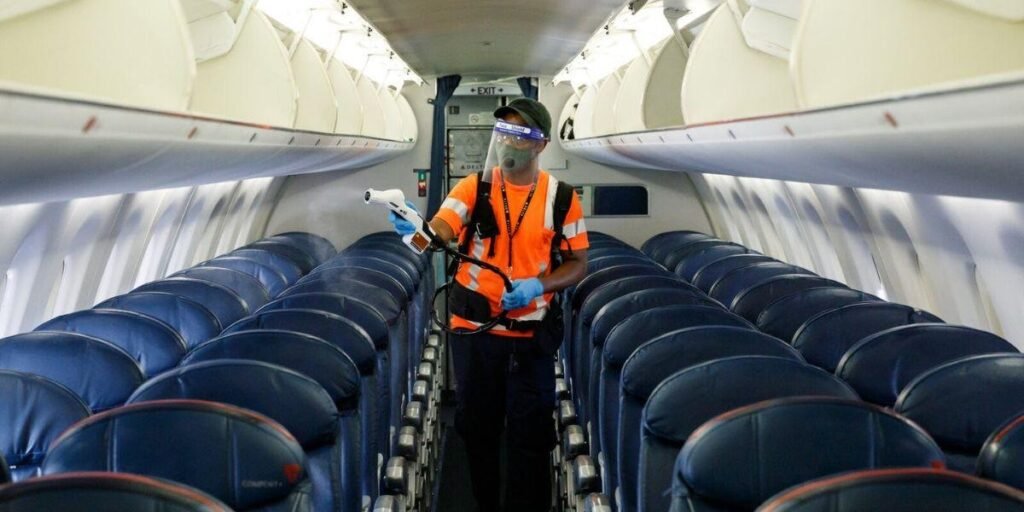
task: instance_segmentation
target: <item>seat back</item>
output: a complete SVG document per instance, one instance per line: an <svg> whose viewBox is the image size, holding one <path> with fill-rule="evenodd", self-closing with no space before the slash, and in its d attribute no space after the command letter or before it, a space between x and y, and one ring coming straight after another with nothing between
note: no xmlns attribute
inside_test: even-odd
<svg viewBox="0 0 1024 512"><path fill-rule="evenodd" d="M187 400L169 400L133 404L90 417L66 432L54 443L44 462L43 471L46 475L84 471L101 471L136 474L166 479L196 488L218 498L237 511L253 510L271 504L288 504L294 510L311 510L305 456L297 440L281 425L260 414L226 404Z"/></svg>
<svg viewBox="0 0 1024 512"><path fill-rule="evenodd" d="M652 247L649 255L652 259L660 264L664 265L669 257L674 253L678 251L683 250L689 245L700 242L707 241L724 242L716 238L706 235L702 237L692 236L678 236L665 239L659 242L656 246Z"/></svg>
<svg viewBox="0 0 1024 512"><path fill-rule="evenodd" d="M691 242L676 249L663 257L663 265L674 272L679 265L694 255L710 248L722 246L737 246L738 244L713 238Z"/></svg>
<svg viewBox="0 0 1024 512"><path fill-rule="evenodd" d="M661 245L672 239L680 239L695 240L711 238L711 235L695 231L683 230L666 232L661 233L652 237L642 244L641 249L643 252L649 255Z"/></svg>
<svg viewBox="0 0 1024 512"><path fill-rule="evenodd" d="M822 312L806 321L793 336L792 343L808 362L831 372L835 371L843 355L855 344L866 337L893 327L919 323L938 323L942 321L929 313L899 304L878 302L850 304Z"/></svg>
<svg viewBox="0 0 1024 512"><path fill-rule="evenodd" d="M799 328L808 320L820 313L849 304L864 302L879 302L881 299L857 290L843 287L824 287L803 290L778 299L771 303L757 316L756 323L758 328L763 331L790 343Z"/></svg>
<svg viewBox="0 0 1024 512"><path fill-rule="evenodd" d="M266 290L269 296L273 298L286 288L289 284L284 274L270 266L251 259L233 256L224 256L209 260L203 263L198 267L213 267L229 269L241 272L257 279Z"/></svg>
<svg viewBox="0 0 1024 512"><path fill-rule="evenodd" d="M672 269L675 274L692 283L696 275L704 267L722 258L733 255L750 253L751 251L742 245L731 243L725 243L702 247L698 250L688 255L676 264L677 265Z"/></svg>
<svg viewBox="0 0 1024 512"><path fill-rule="evenodd" d="M147 377L152 377L176 365L185 354L186 344L180 334L164 322L136 312L101 309L91 309L66 314L50 320L37 327L35 331L60 331L75 332L104 340L121 348L136 360Z"/></svg>
<svg viewBox="0 0 1024 512"><path fill-rule="evenodd" d="M330 279L336 276L343 278L356 277L361 278L368 273L375 276L374 280L394 291L398 292L409 301L416 292L416 280L401 267L386 261L373 258L348 256L342 258L337 258L331 261L331 266L325 267L319 267L305 277L301 281L325 278ZM383 284L383 277L388 277L387 284Z"/></svg>
<svg viewBox="0 0 1024 512"><path fill-rule="evenodd" d="M945 460L941 450L925 432L909 421L879 407L849 399L817 397L800 397L761 402L724 413L702 425L687 440L676 460L672 492L673 510L687 510L685 502L694 502L750 510L784 489L818 478L855 470L897 467L941 467Z"/></svg>
<svg viewBox="0 0 1024 512"><path fill-rule="evenodd" d="M246 249L262 249L279 255L286 258L298 267L303 274L307 274L319 264L314 258L303 250L289 243L285 243L280 241L258 241L242 247Z"/></svg>
<svg viewBox="0 0 1024 512"><path fill-rule="evenodd" d="M208 309L197 302L183 296L162 292L136 292L113 297L95 306L94 309L108 309L132 311L155 318L169 325L181 335L188 349L221 333L222 327L217 319Z"/></svg>
<svg viewBox="0 0 1024 512"><path fill-rule="evenodd" d="M0 464L0 472L8 475L7 481L18 481L37 476L45 454L54 440L71 425L89 416L90 412L88 405L72 391L50 379L34 375L0 369L0 417L4 423L0 427L0 454L6 463Z"/></svg>
<svg viewBox="0 0 1024 512"><path fill-rule="evenodd" d="M895 410L920 425L931 434L946 452L952 467L970 472L974 467L976 457L989 436L1003 425L1024 411L1024 354L999 354L978 356L954 361L934 368L922 374L905 387L895 405Z"/></svg>
<svg viewBox="0 0 1024 512"><path fill-rule="evenodd" d="M304 249L306 253L312 255L314 259L322 263L327 260L336 255L337 251L334 245L327 238L308 232L303 232L294 231L276 234L266 239L272 241L278 241L289 240L294 244Z"/></svg>
<svg viewBox="0 0 1024 512"><path fill-rule="evenodd" d="M377 250L389 252L402 256L415 263L420 267L421 274L425 272L429 265L429 254L425 253L418 255L411 252L401 239L396 235L396 237L369 239L361 239L345 249L340 254L346 254L353 251L372 250Z"/></svg>
<svg viewBox="0 0 1024 512"><path fill-rule="evenodd" d="M194 301L206 308L216 317L221 326L226 326L247 315L250 311L246 302L238 295L230 289L219 284L203 280L184 277L177 277L148 283L136 288L133 292L165 292L184 297Z"/></svg>
<svg viewBox="0 0 1024 512"><path fill-rule="evenodd" d="M259 413L281 424L292 435L305 451L313 484L313 497L318 510L358 510L361 500L359 449L360 442L356 410L339 411L335 405L336 401L312 378L281 366L250 360L214 360L181 367L148 382L137 390L129 400L129 404L161 400L200 400L228 404ZM343 401L350 404L358 399L359 388L348 389L352 395Z"/></svg>
<svg viewBox="0 0 1024 512"><path fill-rule="evenodd" d="M137 475L100 472L76 472L30 479L15 485L0 488L0 510L21 511L42 510L59 510L65 512L91 512L99 510L158 510L162 512L231 512L230 508L218 499L196 489L166 481Z"/></svg>
<svg viewBox="0 0 1024 512"><path fill-rule="evenodd" d="M588 273L591 273L615 266L632 264L658 266L653 260L650 260L646 255L638 254L625 254L616 249L614 252L610 252L592 259L588 257L587 266Z"/></svg>
<svg viewBox="0 0 1024 512"><path fill-rule="evenodd" d="M418 283L422 277L422 272L416 261L393 252L387 252L379 250L363 249L354 249L338 255L324 262L317 270L325 268L351 266L361 266L358 264L370 262L367 260L374 260L387 263L401 268L403 274L407 274L413 281Z"/></svg>
<svg viewBox="0 0 1024 512"><path fill-rule="evenodd" d="M850 383L864 400L884 406L893 405L901 391L909 382L926 371L951 361L970 356L995 353L1017 353L1017 349L1007 341L993 334L968 327L943 324L917 324L895 327L867 337L849 349L840 362L835 374Z"/></svg>
<svg viewBox="0 0 1024 512"><path fill-rule="evenodd" d="M957 472L915 468L897 468L860 471L814 480L780 493L757 509L762 512L849 512L869 510L891 510L895 507L902 512L927 512L938 510L953 512L970 512L982 510L994 512L1007 512L1021 510L1024 505L1024 493L997 483Z"/></svg>
<svg viewBox="0 0 1024 512"><path fill-rule="evenodd" d="M731 271L758 263L771 262L778 261L773 258L760 254L746 253L748 254L738 254L721 258L702 267L694 276L691 282L700 289L706 293L708 293L712 290L719 280Z"/></svg>
<svg viewBox="0 0 1024 512"><path fill-rule="evenodd" d="M572 292L571 299L572 311L578 311L588 296L603 284L625 277L634 276L665 276L669 274L666 270L655 265L643 264L626 264L607 268L589 274L576 285Z"/></svg>
<svg viewBox="0 0 1024 512"><path fill-rule="evenodd" d="M775 261L771 261L753 264L735 269L725 274L708 293L713 298L727 306L732 305L737 297L749 288L772 277L784 275L803 274L811 274L810 271L786 263Z"/></svg>
<svg viewBox="0 0 1024 512"><path fill-rule="evenodd" d="M266 289L255 277L237 270L210 266L200 266L183 270L172 275L171 278L178 277L186 277L219 284L231 290L245 302L250 312L255 310L270 300L270 296Z"/></svg>
<svg viewBox="0 0 1024 512"><path fill-rule="evenodd" d="M1024 454L1024 415L1017 415L1006 422L989 436L982 448L976 464L976 473L980 476L1012 486L1018 489L1024 489L1024 467L1021 463L1021 458Z"/></svg>
<svg viewBox="0 0 1024 512"><path fill-rule="evenodd" d="M100 339L72 332L32 332L11 336L0 340L0 368L36 375L51 379L67 388L83 400L94 413L121 405L144 380L143 372L134 358L119 347Z"/></svg>
<svg viewBox="0 0 1024 512"><path fill-rule="evenodd" d="M265 249L249 248L241 248L233 251L221 257L236 257L253 260L258 263L269 266L283 275L288 285L294 284L304 274L301 268L289 258Z"/></svg>
<svg viewBox="0 0 1024 512"><path fill-rule="evenodd" d="M257 315L282 309L295 309L324 311L344 318L356 323L370 337L378 351L386 350L388 341L388 322L380 312L369 304L355 297L337 293L307 293L283 296L265 305L256 312Z"/></svg>
<svg viewBox="0 0 1024 512"><path fill-rule="evenodd" d="M773 302L791 294L814 288L847 288L843 284L833 280L817 276L807 275L782 275L763 280L740 292L733 301L730 308L733 312L755 323L759 315Z"/></svg>

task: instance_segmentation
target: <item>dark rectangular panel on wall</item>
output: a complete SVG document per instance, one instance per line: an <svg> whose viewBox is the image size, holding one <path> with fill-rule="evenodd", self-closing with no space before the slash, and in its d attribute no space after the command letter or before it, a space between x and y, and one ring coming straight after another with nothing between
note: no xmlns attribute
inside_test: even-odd
<svg viewBox="0 0 1024 512"><path fill-rule="evenodd" d="M598 185L593 187L592 206L591 216L628 216L633 215L644 216L649 214L649 199L646 187L637 185Z"/></svg>

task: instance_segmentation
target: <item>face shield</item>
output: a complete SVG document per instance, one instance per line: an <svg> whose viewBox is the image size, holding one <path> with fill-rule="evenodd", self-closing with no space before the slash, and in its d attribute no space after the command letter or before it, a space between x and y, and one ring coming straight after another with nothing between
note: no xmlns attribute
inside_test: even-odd
<svg viewBox="0 0 1024 512"><path fill-rule="evenodd" d="M495 124L485 165L485 170L500 168L503 174L515 174L535 168L537 164L537 158L544 146L546 139L545 135L540 129L508 123L499 119Z"/></svg>

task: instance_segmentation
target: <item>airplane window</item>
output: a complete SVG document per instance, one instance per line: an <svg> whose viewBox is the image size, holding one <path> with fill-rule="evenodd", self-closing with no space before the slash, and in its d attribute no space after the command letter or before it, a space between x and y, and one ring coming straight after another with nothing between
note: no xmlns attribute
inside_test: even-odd
<svg viewBox="0 0 1024 512"><path fill-rule="evenodd" d="M593 199L591 216L645 216L649 214L649 197L646 187L637 185L615 185L611 186L593 186Z"/></svg>

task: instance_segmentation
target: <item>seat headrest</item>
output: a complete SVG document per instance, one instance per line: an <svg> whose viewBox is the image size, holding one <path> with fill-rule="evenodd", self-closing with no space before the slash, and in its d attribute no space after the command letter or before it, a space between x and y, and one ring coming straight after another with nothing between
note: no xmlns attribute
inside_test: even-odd
<svg viewBox="0 0 1024 512"><path fill-rule="evenodd" d="M655 308L636 313L616 325L608 334L605 342L604 357L607 364L613 367L621 367L637 347L663 334L692 327L731 326L753 330L752 326L741 318L721 308L696 305L675 305Z"/></svg>
<svg viewBox="0 0 1024 512"><path fill-rule="evenodd" d="M799 328L808 320L820 313L849 304L881 301L878 298L860 291L844 287L824 287L803 290L778 299L768 305L757 317L756 324L760 330L784 340L790 342Z"/></svg>
<svg viewBox="0 0 1024 512"><path fill-rule="evenodd" d="M1006 422L1024 411L1024 355L1018 354L979 355L938 366L924 373L904 387L895 406L896 411L924 427L943 447L953 451L974 454L978 452L988 436Z"/></svg>
<svg viewBox="0 0 1024 512"><path fill-rule="evenodd" d="M37 327L36 331L60 331L75 332L104 340L121 348L138 361L145 375L150 377L176 365L185 354L186 344L180 334L164 322L136 312L104 309L80 310L50 320Z"/></svg>
<svg viewBox="0 0 1024 512"><path fill-rule="evenodd" d="M383 273L397 282L401 287L407 297L411 297L416 292L416 279L402 267L394 263L372 257L344 256L332 260L314 270L302 280L308 280L316 278L316 276L329 275L339 269L352 269L347 271L337 271L342 275L361 275L363 270Z"/></svg>
<svg viewBox="0 0 1024 512"><path fill-rule="evenodd" d="M608 282L593 290L582 304L578 315L581 322L586 325L591 325L595 316L602 307L613 300L626 294L639 291L660 288L695 289L677 277L668 275L660 275L658 276L633 276L625 277Z"/></svg>
<svg viewBox="0 0 1024 512"><path fill-rule="evenodd" d="M608 268L621 265L631 264L648 265L655 266L656 264L645 255L629 254L624 254L617 249L612 249L607 252L600 253L604 255L592 259L588 258L587 265L588 273L596 272Z"/></svg>
<svg viewBox="0 0 1024 512"><path fill-rule="evenodd" d="M285 499L299 483L306 479L304 451L294 437L279 424L260 414L226 404L191 400L169 400L133 404L93 416L78 423L57 440L46 457L43 468L44 474L86 471L105 471L137 474L167 479L199 489L223 501L233 508L244 509Z"/></svg>
<svg viewBox="0 0 1024 512"><path fill-rule="evenodd" d="M891 509L898 502L899 510L909 512L929 512L935 510L951 512L971 512L981 510L992 512L1007 512L1020 510L1024 504L1024 492L1000 484L954 471L912 468L890 468L855 472L818 479L784 491L758 508L758 512L848 512Z"/></svg>
<svg viewBox="0 0 1024 512"><path fill-rule="evenodd" d="M690 243L664 256L662 263L667 269L674 271L678 266L686 261L693 256L713 247L730 246L738 246L738 244L717 239L706 239Z"/></svg>
<svg viewBox="0 0 1024 512"><path fill-rule="evenodd" d="M603 345L608 335L619 323L637 313L665 306L680 305L688 305L714 307L720 306L702 293L688 289L674 288L656 288L629 293L613 300L601 308L595 316L592 329L592 340L595 345Z"/></svg>
<svg viewBox="0 0 1024 512"><path fill-rule="evenodd" d="M381 313L365 302L355 297L338 293L300 293L279 298L269 303L258 310L256 314L282 309L305 309L323 311L346 318L356 323L365 330L374 342L378 350L383 350L387 348L388 340L388 322Z"/></svg>
<svg viewBox="0 0 1024 512"><path fill-rule="evenodd" d="M679 236L669 238L659 242L656 246L652 246L649 255L651 258L661 264L665 263L666 259L675 253L683 250L692 244L708 241L723 243L725 242L710 236L699 237L695 236Z"/></svg>
<svg viewBox="0 0 1024 512"><path fill-rule="evenodd" d="M666 442L681 446L694 431L705 422L725 412L766 400L802 396L823 396L857 400L856 392L833 375L795 359L759 354L751 354L705 360L692 365L682 366L649 389L633 390L648 393L640 396L648 399L643 415L644 432Z"/></svg>
<svg viewBox="0 0 1024 512"><path fill-rule="evenodd" d="M257 412L279 423L287 429L307 451L323 445L333 443L336 436L336 419L338 411L330 395L312 378L280 366L252 360L215 360L179 367L147 382L129 398L128 404L159 400L176 399L201 400L228 404Z"/></svg>
<svg viewBox="0 0 1024 512"><path fill-rule="evenodd" d="M0 417L5 418L4 425L0 432L0 455L7 461L0 466L5 473L9 465L28 468L34 472L53 441L69 427L90 414L89 406L69 389L47 378L14 371L0 370Z"/></svg>
<svg viewBox="0 0 1024 512"><path fill-rule="evenodd" d="M222 326L226 326L243 317L249 313L249 306L240 296L225 286L204 280L184 277L178 277L151 282L138 287L132 292L164 292L185 297L199 303L211 312Z"/></svg>
<svg viewBox="0 0 1024 512"><path fill-rule="evenodd" d="M894 404L901 390L912 380L926 371L948 362L970 356L995 353L1017 353L1017 349L1007 341L991 333L963 326L940 324L916 324L896 327L871 335L850 348L839 363L836 374L854 387L864 400L889 407Z"/></svg>
<svg viewBox="0 0 1024 512"><path fill-rule="evenodd" d="M1019 489L1024 489L1024 441L1024 409L1016 416L1011 418L989 436L982 448L977 461L976 471L979 476L1004 483Z"/></svg>
<svg viewBox="0 0 1024 512"><path fill-rule="evenodd" d="M316 234L307 232L292 231L276 234L265 239L271 241L278 241L289 240L294 244L303 248L318 261L322 263L335 255L337 251L334 245L326 238Z"/></svg>
<svg viewBox="0 0 1024 512"><path fill-rule="evenodd" d="M133 311L159 319L178 331L189 348L217 335L223 328L215 316L205 307L199 303L185 297L165 292L138 292L116 296L97 305L95 309L111 309Z"/></svg>
<svg viewBox="0 0 1024 512"><path fill-rule="evenodd" d="M403 306L392 293L376 285L361 280L351 279L336 281L315 280L299 282L282 292L281 297L313 293L338 293L357 298L371 306L386 319L389 325L393 325L400 317L403 311Z"/></svg>
<svg viewBox="0 0 1024 512"><path fill-rule="evenodd" d="M729 306L743 291L774 276L800 274L811 274L806 270L786 263L774 261L756 263L732 270L722 277L710 291L709 295L724 304Z"/></svg>
<svg viewBox="0 0 1024 512"><path fill-rule="evenodd" d="M243 299L251 312L269 301L269 294L260 282L252 276L233 269L207 266L207 267L200 266L183 270L172 275L171 278L178 277L187 277L219 284L231 290Z"/></svg>
<svg viewBox="0 0 1024 512"><path fill-rule="evenodd" d="M143 372L137 362L121 348L100 339L72 332L32 332L11 336L0 340L0 368L42 376L58 382L79 396L93 412L102 411L122 404L144 380Z"/></svg>
<svg viewBox="0 0 1024 512"><path fill-rule="evenodd" d="M711 235L695 231L687 230L678 230L674 231L665 232L655 235L643 243L641 247L642 251L648 254L656 247L672 239L684 239L695 240L711 238Z"/></svg>
<svg viewBox="0 0 1024 512"><path fill-rule="evenodd" d="M413 259L399 253L377 249L358 248L350 249L325 262L325 265L333 264L334 261L342 261L346 258L351 257L368 257L380 259L400 265L412 276L418 280L422 277L424 269L420 265L421 260L417 258Z"/></svg>
<svg viewBox="0 0 1024 512"><path fill-rule="evenodd" d="M284 290L288 285L286 277L279 271L269 266L251 259L231 256L226 256L215 258L202 263L198 268L207 267L223 268L238 271L256 278L264 287L270 296L272 297Z"/></svg>
<svg viewBox="0 0 1024 512"><path fill-rule="evenodd" d="M731 255L746 254L750 251L745 247L738 244L731 244L721 244L705 247L689 255L677 264L673 270L675 274L690 282L693 282L695 275L705 266L715 261Z"/></svg>
<svg viewBox="0 0 1024 512"><path fill-rule="evenodd" d="M889 467L941 467L945 460L942 451L925 432L907 420L876 406L849 399L818 397L800 397L761 402L725 413L703 424L688 438L676 461L674 492L690 493L714 503L751 509L786 488L818 478L848 471Z"/></svg>
<svg viewBox="0 0 1024 512"><path fill-rule="evenodd" d="M357 250L382 250L397 254L417 263L420 267L422 272L426 270L429 265L429 256L426 252L422 254L417 255L408 250L401 238L379 238L375 239L367 239L359 240L340 253L346 253Z"/></svg>
<svg viewBox="0 0 1024 512"><path fill-rule="evenodd" d="M64 512L90 512L98 510L159 510L163 512L231 512L230 508L218 499L196 489L164 480L129 474L101 472L74 472L31 479L13 485L0 488L0 508L7 510L60 510Z"/></svg>
<svg viewBox="0 0 1024 512"><path fill-rule="evenodd" d="M302 250L292 245L278 241L258 241L242 247L248 249L261 249L275 253L286 258L299 267L303 274L308 274L318 263L313 257Z"/></svg>
<svg viewBox="0 0 1024 512"><path fill-rule="evenodd" d="M306 334L290 331L263 330L238 332L217 337L192 350L182 361L182 366L210 360L237 359L260 361L285 367L310 377L324 387L340 410L349 410L357 407L360 390L360 374L357 366L342 350L319 338Z"/></svg>
<svg viewBox="0 0 1024 512"><path fill-rule="evenodd" d="M350 320L328 312L306 309L280 309L249 316L228 327L222 334L228 334L245 331L267 330L293 331L311 335L328 342L344 351L357 366L363 375L374 374L377 359L375 346L369 335L358 325Z"/></svg>
<svg viewBox="0 0 1024 512"><path fill-rule="evenodd" d="M329 284L336 283L343 286L347 282L351 280L361 281L386 289L402 304L406 303L409 299L409 294L404 286L396 279L389 274L378 270L360 267L333 267L313 272L299 280L299 284L314 281L322 281Z"/></svg>
<svg viewBox="0 0 1024 512"><path fill-rule="evenodd" d="M733 312L755 323L759 314L774 301L791 294L810 289L823 287L846 288L843 284L833 280L818 276L797 274L795 275L784 275L772 277L759 282L741 291L734 299L730 307Z"/></svg>
<svg viewBox="0 0 1024 512"><path fill-rule="evenodd" d="M590 274L577 284L572 296L572 308L577 312L588 295L603 284L622 278L632 276L662 276L669 275L667 271L660 267L644 264L627 264L607 268Z"/></svg>
<svg viewBox="0 0 1024 512"><path fill-rule="evenodd" d="M263 249L249 249L243 248L235 250L224 256L249 259L265 265L269 266L284 275L288 284L290 285L297 281L303 274L301 268L289 259L276 253Z"/></svg>
<svg viewBox="0 0 1024 512"><path fill-rule="evenodd" d="M692 280L693 284L706 293L709 293L720 280L735 269L742 268L758 263L773 262L778 261L773 258L762 254L750 253L745 254L739 254L723 257L705 266L699 270Z"/></svg>
<svg viewBox="0 0 1024 512"><path fill-rule="evenodd" d="M793 336L792 343L808 362L815 365L834 372L842 357L850 347L866 337L890 328L909 324L930 322L937 323L942 321L928 313L904 305L884 302L851 304L822 312L806 321Z"/></svg>

